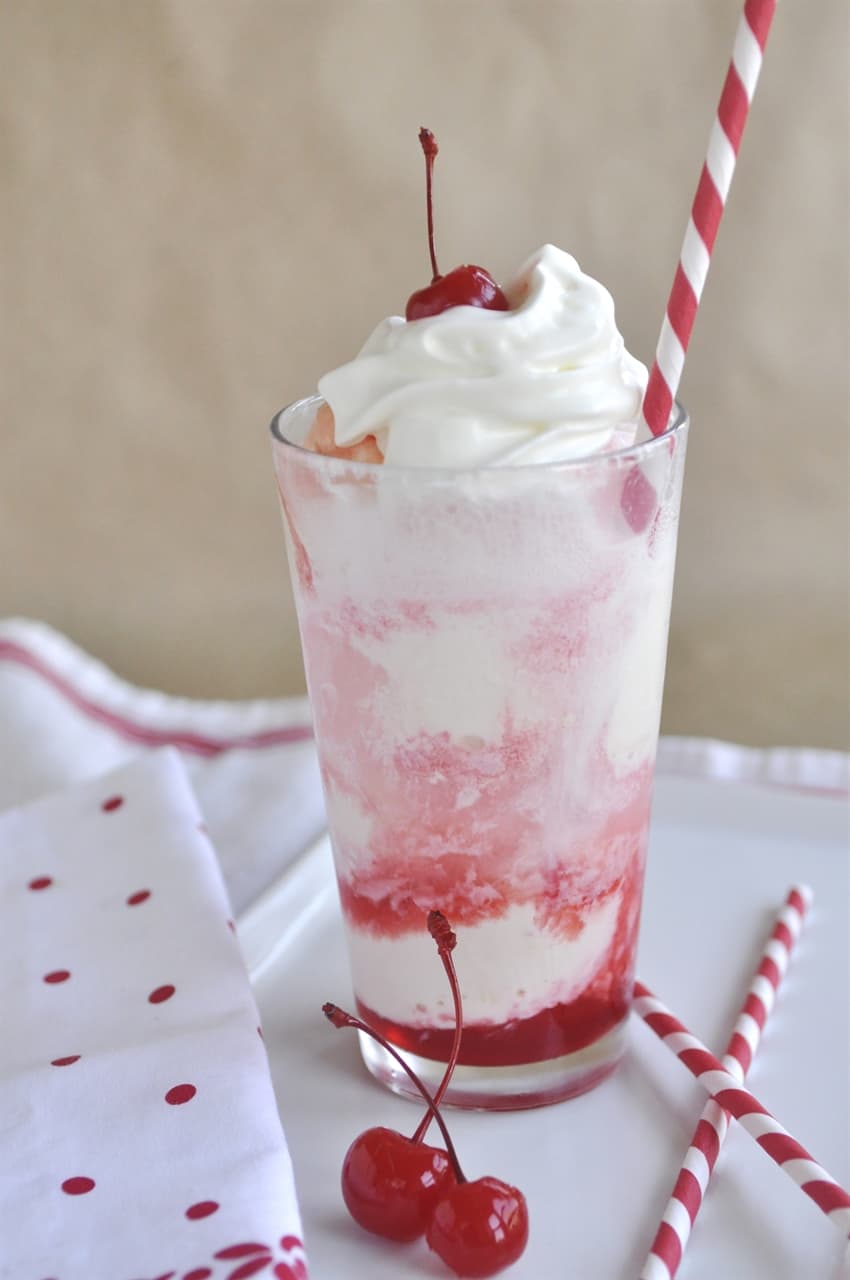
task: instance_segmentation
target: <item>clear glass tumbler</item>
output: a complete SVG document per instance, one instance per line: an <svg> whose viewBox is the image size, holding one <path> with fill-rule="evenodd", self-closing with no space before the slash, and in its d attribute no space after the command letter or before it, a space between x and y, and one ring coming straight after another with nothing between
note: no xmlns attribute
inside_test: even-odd
<svg viewBox="0 0 850 1280"><path fill-rule="evenodd" d="M592 1087L613 1069L622 1053L632 985L662 692L687 426L682 409L665 436L633 447L572 462L456 470L382 466L321 456L299 447L323 402L314 397L285 408L272 423L274 465L281 502L356 1002L361 1016L381 1030L430 1086L437 1086L450 1050L454 1025L451 994L425 923L430 908L442 910L457 933L456 962L466 1020L459 1065L445 1100L463 1106L505 1110L557 1101ZM407 1078L384 1051L362 1036L362 1055L373 1074L398 1092L410 1092Z"/></svg>

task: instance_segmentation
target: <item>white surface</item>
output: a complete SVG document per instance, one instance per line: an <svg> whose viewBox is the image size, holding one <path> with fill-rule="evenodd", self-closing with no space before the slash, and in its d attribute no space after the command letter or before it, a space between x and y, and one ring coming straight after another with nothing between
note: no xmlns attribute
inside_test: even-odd
<svg viewBox="0 0 850 1280"><path fill-rule="evenodd" d="M639 969L641 976L709 1046L722 1050L776 910L793 880L806 879L815 890L815 903L748 1080L754 1092L844 1185L850 1185L850 943L850 873L847 801L735 784L660 778L657 784ZM632 1280L639 1272L705 1096L650 1030L635 1022L626 1059L616 1075L589 1095L547 1109L502 1115L451 1112L451 1127L467 1174L497 1173L523 1187L529 1202L532 1236L525 1256L509 1274L512 1280ZM262 964L263 932L279 949L255 982L281 1112L295 1164L312 1280L400 1280L448 1274L422 1244L395 1247L366 1235L348 1220L339 1195L339 1170L348 1143L366 1126L385 1123L412 1132L419 1112L374 1084L361 1065L355 1035L330 1029L319 1011L323 1000L349 1001L350 985L335 895L325 890L331 874L329 853L319 845L299 874L278 888L281 908L275 928L271 893L262 916L243 922L255 964ZM734 1124L678 1275L684 1280L834 1280L850 1274L844 1241L814 1206Z"/></svg>

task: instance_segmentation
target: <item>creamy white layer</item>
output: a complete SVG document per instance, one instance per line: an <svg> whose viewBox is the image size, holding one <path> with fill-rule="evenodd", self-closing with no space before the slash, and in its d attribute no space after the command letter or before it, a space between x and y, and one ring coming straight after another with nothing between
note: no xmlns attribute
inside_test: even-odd
<svg viewBox="0 0 850 1280"><path fill-rule="evenodd" d="M498 744L508 722L518 731L552 724L551 683L517 676L524 671L531 610L518 603L513 614L482 616L437 615L435 629L402 631L382 638L351 635L351 649L366 656L383 674L370 697L371 708L384 726L388 741L403 742L424 734L448 734L453 745L472 748ZM590 684L574 693L570 717L563 720L563 731L575 742L576 767L581 765L585 747L595 749L602 740L609 764L618 775L630 772L654 754L664 674L671 587L670 577L662 572L635 605L629 584L613 590L604 607L597 603L591 639L598 669L605 674L598 689Z"/></svg>
<svg viewBox="0 0 850 1280"><path fill-rule="evenodd" d="M512 309L498 312L464 305L410 323L395 315L380 323L355 359L322 377L318 388L334 413L336 445L347 447L374 434L387 465L452 467L541 463L579 458L632 443L648 371L628 353L616 325L613 298L603 286L582 272L573 256L546 244L528 259L506 291Z"/></svg>
<svg viewBox="0 0 850 1280"><path fill-rule="evenodd" d="M620 898L614 894L594 910L588 910L582 930L572 939L535 926L533 904L514 906L503 916L474 926L456 928L458 943L454 956L462 992L465 1019L472 1023L496 1023L531 1017L550 1006L572 1000L587 986L603 962L614 935ZM378 937L347 925L347 933L355 991L359 999L386 1018L414 1026L454 1027L454 1018L451 994L432 939L425 931L393 938Z"/></svg>

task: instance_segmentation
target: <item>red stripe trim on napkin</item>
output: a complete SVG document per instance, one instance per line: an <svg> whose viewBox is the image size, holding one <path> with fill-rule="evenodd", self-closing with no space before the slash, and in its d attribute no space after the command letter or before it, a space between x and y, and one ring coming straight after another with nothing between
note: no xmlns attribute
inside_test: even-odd
<svg viewBox="0 0 850 1280"><path fill-rule="evenodd" d="M173 745L187 752L208 758L232 749L247 749L277 746L310 740L314 734L310 725L289 726L250 734L227 737L216 737L180 730L159 730L143 725L104 707L82 693L65 678L52 669L42 658L13 641L0 638L0 660L10 661L22 666L43 678L79 710L129 740L148 746Z"/></svg>

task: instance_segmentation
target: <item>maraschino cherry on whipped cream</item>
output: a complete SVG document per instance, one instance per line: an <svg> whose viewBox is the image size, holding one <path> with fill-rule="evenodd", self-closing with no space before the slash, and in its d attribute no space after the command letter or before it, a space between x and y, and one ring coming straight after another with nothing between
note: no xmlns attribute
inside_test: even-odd
<svg viewBox="0 0 850 1280"><path fill-rule="evenodd" d="M573 257L548 243L530 256L503 292L482 267L462 266L441 277L434 252L430 175L437 146L429 130L419 132L426 159L429 246L434 277L430 285L410 297L406 318L392 315L379 324L355 359L324 375L317 385L333 416L333 438L326 418L304 443L346 457L401 466L455 468L546 463L576 459L632 444L648 375L645 367L628 353L616 325L613 298L603 286L582 272Z"/></svg>

